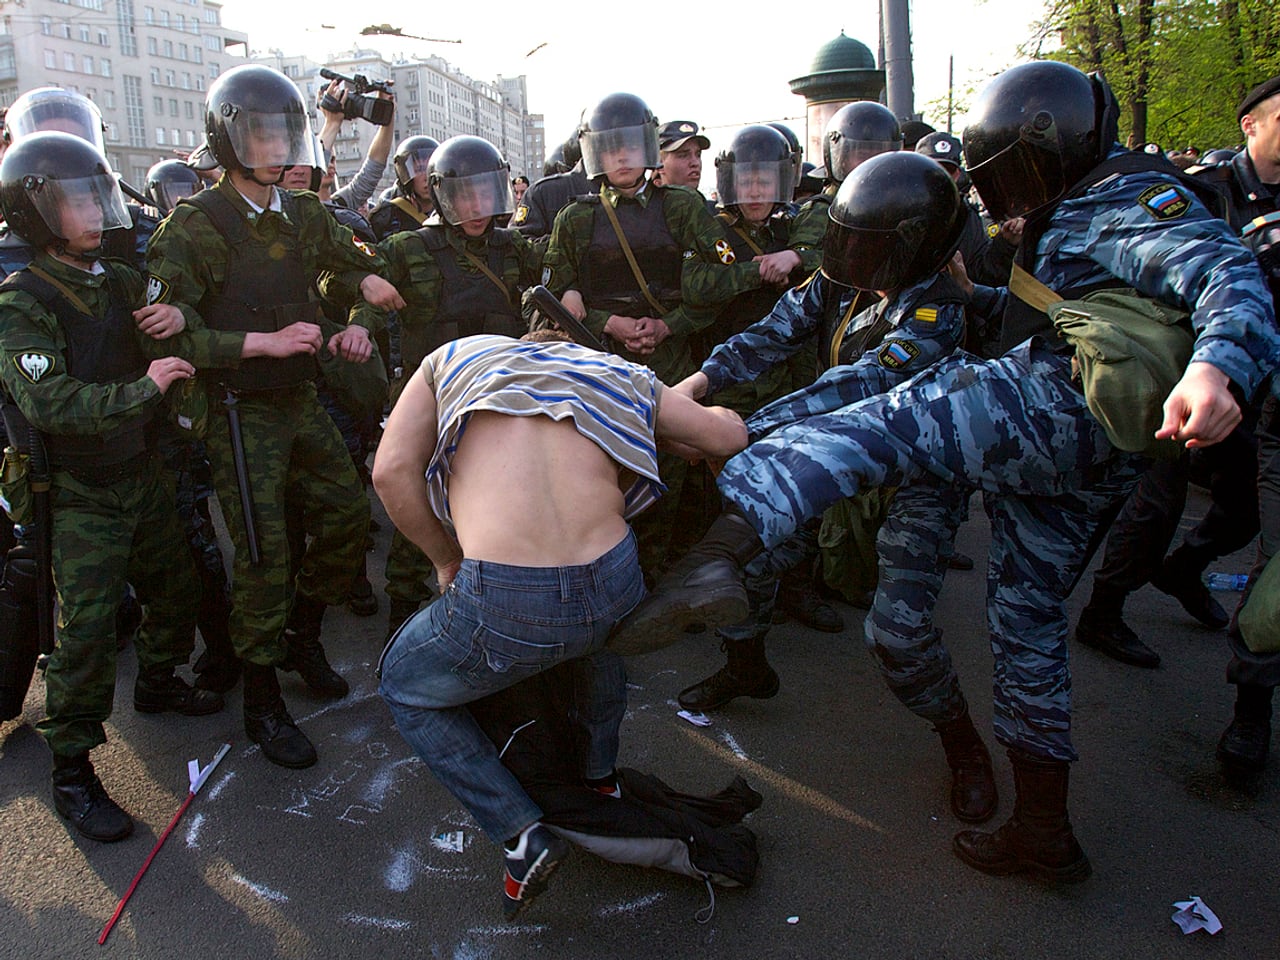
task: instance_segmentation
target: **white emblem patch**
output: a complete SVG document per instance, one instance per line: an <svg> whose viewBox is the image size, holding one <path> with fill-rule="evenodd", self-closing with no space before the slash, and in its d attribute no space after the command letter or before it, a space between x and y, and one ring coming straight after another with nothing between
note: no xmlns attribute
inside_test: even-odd
<svg viewBox="0 0 1280 960"><path fill-rule="evenodd" d="M36 353L26 353L18 356L16 362L19 368L31 382L36 383L54 367L53 357L46 354Z"/></svg>
<svg viewBox="0 0 1280 960"><path fill-rule="evenodd" d="M163 296L168 292L168 285L155 276L148 279L146 291L146 299L147 305L152 305L160 301Z"/></svg>
<svg viewBox="0 0 1280 960"><path fill-rule="evenodd" d="M941 140L936 143L934 148L937 153L944 154L951 152L952 147L949 141Z"/></svg>

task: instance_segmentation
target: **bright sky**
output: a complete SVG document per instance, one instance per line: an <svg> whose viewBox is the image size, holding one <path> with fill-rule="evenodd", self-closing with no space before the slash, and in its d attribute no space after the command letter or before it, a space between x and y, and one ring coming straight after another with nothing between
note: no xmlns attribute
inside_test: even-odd
<svg viewBox="0 0 1280 960"><path fill-rule="evenodd" d="M530 17L531 4L506 0L484 3L391 4L354 16L350 0L313 0L305 4L265 4L257 0L223 0L223 23L248 33L253 50L281 49L287 54L304 53L322 62L331 54L359 45L388 55L441 56L475 80L527 75L530 111L544 113L549 146L570 134L584 105L607 93L622 89L642 96L661 120L692 119L707 127L713 154L740 124L796 117L791 126L804 139L804 100L790 92L788 81L806 73L816 50L843 30L876 52L878 41L877 3L829 4L843 13L818 13L813 3L766 4L761 0L737 0L733 3L633 4L620 7L592 4L546 5L543 18ZM913 0L912 17L916 111L947 94L948 57L954 55L956 91L977 84L1018 59L1016 47L1030 35L1030 24L1043 8L1039 0ZM361 27L386 21L406 34L463 42L454 44L395 37L360 37ZM604 24L610 10L626 10L626 20L615 27ZM927 113L925 119L941 128L946 116ZM789 26L778 10L790 12L796 25Z"/></svg>

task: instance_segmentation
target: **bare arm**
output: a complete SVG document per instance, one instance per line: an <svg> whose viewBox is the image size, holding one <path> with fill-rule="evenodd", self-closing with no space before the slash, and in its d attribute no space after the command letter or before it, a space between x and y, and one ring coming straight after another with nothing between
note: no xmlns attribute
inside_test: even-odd
<svg viewBox="0 0 1280 960"><path fill-rule="evenodd" d="M725 407L704 407L686 395L673 389L664 389L661 394L656 426L656 437L663 446L682 456L694 456L709 459L725 459L743 450L747 444L747 430L740 416Z"/></svg>
<svg viewBox="0 0 1280 960"><path fill-rule="evenodd" d="M433 388L419 369L408 381L388 420L378 448L372 473L374 486L390 518L403 535L422 549L435 566L440 589L445 590L456 574L462 559L462 549L429 508L425 473L437 443L437 415Z"/></svg>

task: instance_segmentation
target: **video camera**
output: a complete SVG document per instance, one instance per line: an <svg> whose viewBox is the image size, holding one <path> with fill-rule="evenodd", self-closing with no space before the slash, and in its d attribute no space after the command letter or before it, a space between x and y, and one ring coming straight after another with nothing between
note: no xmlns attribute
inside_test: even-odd
<svg viewBox="0 0 1280 960"><path fill-rule="evenodd" d="M371 91L392 94L393 80L371 81L363 75L357 74L349 77L326 68L321 68L319 74L323 79L344 81L348 86L346 101L341 101L327 92L322 96L321 108L331 112L341 112L347 120L362 119L376 125L383 126L390 124L394 114L394 106L392 101L368 95Z"/></svg>

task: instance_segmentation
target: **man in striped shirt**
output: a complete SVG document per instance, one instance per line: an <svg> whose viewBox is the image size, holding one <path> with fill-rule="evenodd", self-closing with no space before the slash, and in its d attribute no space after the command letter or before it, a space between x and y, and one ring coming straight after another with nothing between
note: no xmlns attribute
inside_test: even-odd
<svg viewBox="0 0 1280 960"><path fill-rule="evenodd" d="M659 442L689 456L724 458L745 447L746 429L735 413L697 403L664 387L652 370L569 343L526 342L488 335L459 339L431 353L409 381L388 422L374 465L373 482L395 526L426 553L435 566L443 596L403 625L382 656L380 689L404 737L493 840L506 847L504 911L511 918L544 887L547 877L568 852L568 844L539 823L541 812L502 763L496 750L464 705L574 657L585 657L579 712L588 744L584 781L612 790L618 729L625 706L625 674L617 655L604 649L610 630L645 594L629 520L663 492L655 461ZM735 599L722 612L729 622L746 614Z"/></svg>

